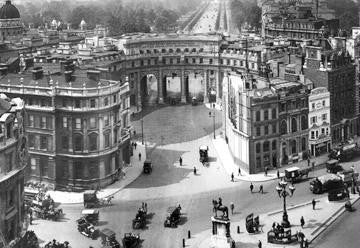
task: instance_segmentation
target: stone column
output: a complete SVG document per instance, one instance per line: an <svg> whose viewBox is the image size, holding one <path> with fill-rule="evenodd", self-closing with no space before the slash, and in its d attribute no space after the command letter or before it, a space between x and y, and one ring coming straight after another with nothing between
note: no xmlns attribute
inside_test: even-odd
<svg viewBox="0 0 360 248"><path fill-rule="evenodd" d="M186 89L185 84L186 84L185 79L184 71L182 68L181 73L181 80L180 78L181 82L181 101L182 103L186 103L186 96L185 87Z"/></svg>
<svg viewBox="0 0 360 248"><path fill-rule="evenodd" d="M204 72L204 79L203 77L204 83L204 103L208 103L208 99L209 101L208 96L208 72L206 69Z"/></svg>
<svg viewBox="0 0 360 248"><path fill-rule="evenodd" d="M157 81L158 79L158 102L159 104L163 104L164 102L164 97L163 86L162 71L163 70L159 69L159 75Z"/></svg>

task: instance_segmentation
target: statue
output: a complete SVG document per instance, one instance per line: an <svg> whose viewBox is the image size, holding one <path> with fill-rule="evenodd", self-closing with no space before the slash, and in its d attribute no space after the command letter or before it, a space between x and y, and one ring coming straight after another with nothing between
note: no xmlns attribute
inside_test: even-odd
<svg viewBox="0 0 360 248"><path fill-rule="evenodd" d="M229 217L228 212L228 207L223 205L222 205L220 201L219 202L215 200L212 200L213 206L213 212L215 213L215 217L219 217L217 215L217 211L221 211L223 212L223 216L222 214L221 218L226 219L230 218Z"/></svg>

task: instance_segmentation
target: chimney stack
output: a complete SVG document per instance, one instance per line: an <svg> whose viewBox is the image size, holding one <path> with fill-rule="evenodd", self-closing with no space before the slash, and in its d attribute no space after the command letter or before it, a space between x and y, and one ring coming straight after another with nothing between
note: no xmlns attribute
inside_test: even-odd
<svg viewBox="0 0 360 248"><path fill-rule="evenodd" d="M43 76L43 68L41 67L35 67L32 71L32 76L33 80L38 80L42 78Z"/></svg>

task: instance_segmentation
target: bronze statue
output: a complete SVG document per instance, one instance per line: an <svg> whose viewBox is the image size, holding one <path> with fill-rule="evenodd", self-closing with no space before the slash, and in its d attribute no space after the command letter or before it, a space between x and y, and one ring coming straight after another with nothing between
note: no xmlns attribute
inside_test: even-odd
<svg viewBox="0 0 360 248"><path fill-rule="evenodd" d="M228 207L223 205L217 201L216 200L212 200L213 206L213 212L215 213L215 217L217 217L217 211L222 211L223 213L224 214L220 217L228 219Z"/></svg>

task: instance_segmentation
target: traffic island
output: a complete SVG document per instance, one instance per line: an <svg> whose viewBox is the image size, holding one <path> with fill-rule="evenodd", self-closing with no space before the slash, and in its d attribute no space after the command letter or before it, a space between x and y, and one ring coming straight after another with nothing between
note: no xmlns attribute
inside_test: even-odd
<svg viewBox="0 0 360 248"><path fill-rule="evenodd" d="M279 210L260 215L259 216L259 231L254 233L248 233L246 227L246 219L237 220L233 218L231 224L232 228L230 233L232 238L235 242L235 247L257 247L260 240L264 248L265 247L272 247L276 248L291 247L298 247L299 243L298 240L294 240L294 237L299 237L299 234L310 243L317 237L339 217L346 211L345 206L346 201L329 202L327 197L324 197L317 200L316 206L314 210L311 201L286 208L291 226L285 230L289 235L292 242L279 244L268 243L268 233L273 234L274 230L273 226L275 222L275 226L282 221L283 210ZM209 229L201 233L195 234L193 239L189 240L188 246L191 247L207 248L212 247L211 235L213 230ZM350 194L350 201L352 205L359 200L359 194ZM304 224L302 227L300 220L302 216L304 219ZM240 232L239 234L237 228L239 226Z"/></svg>

